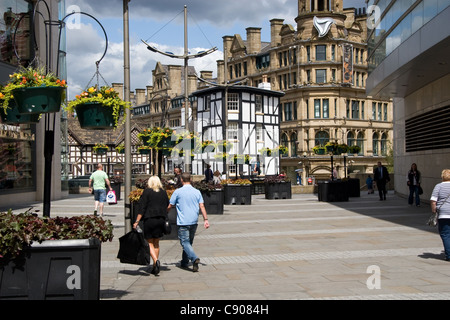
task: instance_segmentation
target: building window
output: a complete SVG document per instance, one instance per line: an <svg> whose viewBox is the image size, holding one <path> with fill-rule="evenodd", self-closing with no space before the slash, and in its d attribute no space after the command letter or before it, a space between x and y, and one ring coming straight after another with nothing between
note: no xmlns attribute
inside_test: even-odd
<svg viewBox="0 0 450 320"><path fill-rule="evenodd" d="M363 154L364 150L364 134L361 132L359 132L357 136L356 145L358 145L360 147L360 151L359 154Z"/></svg>
<svg viewBox="0 0 450 320"><path fill-rule="evenodd" d="M372 102L372 120L376 120L376 114L377 114L376 112L377 108L376 110L377 105L376 102Z"/></svg>
<svg viewBox="0 0 450 320"><path fill-rule="evenodd" d="M291 121L292 119L292 103L290 102L284 104L284 121Z"/></svg>
<svg viewBox="0 0 450 320"><path fill-rule="evenodd" d="M329 118L329 99L323 99L322 102L322 112L323 118Z"/></svg>
<svg viewBox="0 0 450 320"><path fill-rule="evenodd" d="M228 110L233 111L239 111L239 97L238 93L228 93L228 99L227 106Z"/></svg>
<svg viewBox="0 0 450 320"><path fill-rule="evenodd" d="M328 132L324 131L320 131L316 133L315 138L315 143L316 147L318 145L324 146L328 141L329 143L329 136Z"/></svg>
<svg viewBox="0 0 450 320"><path fill-rule="evenodd" d="M297 154L297 133L293 133L291 134L290 145L290 153L291 157L295 157Z"/></svg>
<svg viewBox="0 0 450 320"><path fill-rule="evenodd" d="M378 103L378 120L381 121L382 121L382 103Z"/></svg>
<svg viewBox="0 0 450 320"><path fill-rule="evenodd" d="M373 155L378 155L379 153L379 144L380 140L379 139L379 135L378 133L374 133L373 136Z"/></svg>
<svg viewBox="0 0 450 320"><path fill-rule="evenodd" d="M297 108L297 103L296 100L293 104L293 119L296 120L298 119Z"/></svg>
<svg viewBox="0 0 450 320"><path fill-rule="evenodd" d="M352 119L359 119L359 101L353 100L352 101Z"/></svg>
<svg viewBox="0 0 450 320"><path fill-rule="evenodd" d="M307 56L307 62L310 62L311 61L310 50L310 46L306 46Z"/></svg>
<svg viewBox="0 0 450 320"><path fill-rule="evenodd" d="M256 140L258 141L262 141L263 139L263 135L262 124L256 124L256 130L255 128L256 134Z"/></svg>
<svg viewBox="0 0 450 320"><path fill-rule="evenodd" d="M388 155L387 154L387 143L388 145L387 134L385 133L383 133L381 139L381 154L384 156Z"/></svg>
<svg viewBox="0 0 450 320"><path fill-rule="evenodd" d="M326 59L326 45L317 45L316 48L316 61L325 61Z"/></svg>
<svg viewBox="0 0 450 320"><path fill-rule="evenodd" d="M270 54L265 54L267 55L259 56L256 59L256 67L257 69L261 69L266 68L270 66Z"/></svg>
<svg viewBox="0 0 450 320"><path fill-rule="evenodd" d="M383 105L383 117L384 121L385 121L389 120L387 118L387 110L388 106L385 102Z"/></svg>
<svg viewBox="0 0 450 320"><path fill-rule="evenodd" d="M257 113L261 113L263 112L262 107L262 96L260 95L256 95L255 98L255 112Z"/></svg>
<svg viewBox="0 0 450 320"><path fill-rule="evenodd" d="M348 146L352 146L355 145L356 140L355 139L354 133L351 130L349 133L348 131L347 138L347 144Z"/></svg>
<svg viewBox="0 0 450 320"><path fill-rule="evenodd" d="M227 135L227 139L230 140L234 140L238 139L238 123L236 122L228 122Z"/></svg>
<svg viewBox="0 0 450 320"><path fill-rule="evenodd" d="M316 83L326 83L326 69L317 69L316 72Z"/></svg>
<svg viewBox="0 0 450 320"><path fill-rule="evenodd" d="M321 110L320 112L321 107L321 103L320 99L314 99L314 118L320 118L321 116Z"/></svg>
<svg viewBox="0 0 450 320"><path fill-rule="evenodd" d="M335 53L336 45L332 45L331 48L331 60L334 61L335 61Z"/></svg>
<svg viewBox="0 0 450 320"><path fill-rule="evenodd" d="M281 145L289 149L289 142L288 137L286 133L283 133L281 139ZM289 151L288 154L283 154L282 157L288 157L289 155Z"/></svg>

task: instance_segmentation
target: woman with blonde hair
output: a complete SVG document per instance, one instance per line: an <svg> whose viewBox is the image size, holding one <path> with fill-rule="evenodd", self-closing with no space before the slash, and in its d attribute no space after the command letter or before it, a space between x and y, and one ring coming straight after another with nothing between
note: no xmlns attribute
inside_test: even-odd
<svg viewBox="0 0 450 320"><path fill-rule="evenodd" d="M153 261L153 268L151 274L158 275L160 271L160 266L159 255L160 251L159 242L160 238L164 235L165 223L167 216L167 208L169 204L169 200L166 192L158 176L153 176L148 179L147 187L144 191L139 201L138 206L139 213L133 226L135 229L142 218L144 222L143 232L144 230L144 236L148 241L150 249L150 255Z"/></svg>
<svg viewBox="0 0 450 320"><path fill-rule="evenodd" d="M438 229L444 246L445 256L445 261L450 261L450 169L444 169L441 174L442 182L437 184L434 188L430 199L432 212L436 212L438 215Z"/></svg>

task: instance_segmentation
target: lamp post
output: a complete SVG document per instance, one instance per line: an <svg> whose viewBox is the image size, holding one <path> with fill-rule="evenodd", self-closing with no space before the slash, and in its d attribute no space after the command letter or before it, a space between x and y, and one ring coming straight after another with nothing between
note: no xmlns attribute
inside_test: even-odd
<svg viewBox="0 0 450 320"><path fill-rule="evenodd" d="M199 58L207 55L217 50L217 46L206 51L202 51L196 54L190 55L188 51L188 44L187 21L187 7L185 4L184 9L184 55L175 55L172 53L167 52L163 52L154 47L142 40L141 41L146 45L148 50L157 53L167 56L171 58L182 59L184 60L184 87L185 95L184 99L185 111L185 130L189 132L189 102L188 69L188 63L190 59ZM190 158L189 156L186 156L185 165L185 172L189 172ZM190 150L185 150L185 154L190 154Z"/></svg>
<svg viewBox="0 0 450 320"><path fill-rule="evenodd" d="M132 169L131 156L131 110L126 107L125 138L125 181L125 195L124 199L125 203L124 207L125 233L131 232L131 205L127 195L131 192ZM124 39L124 101L130 102L130 60L129 37L129 20L128 3L131 0L123 0L123 17Z"/></svg>

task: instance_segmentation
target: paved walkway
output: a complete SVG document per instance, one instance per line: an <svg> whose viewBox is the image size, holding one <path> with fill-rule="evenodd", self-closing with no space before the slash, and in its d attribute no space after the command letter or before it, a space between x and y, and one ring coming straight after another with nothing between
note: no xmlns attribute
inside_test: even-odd
<svg viewBox="0 0 450 320"><path fill-rule="evenodd" d="M201 259L200 270L196 273L178 268L182 248L177 240L161 240L161 273L156 277L148 273L146 267L120 263L116 257L119 245L118 238L124 234L123 199L118 205L105 207L105 219L111 219L115 227L114 241L102 244L101 299L108 300L162 299L167 300L275 300L302 299L379 299L383 300L404 299L450 299L450 263L444 260L442 243L436 229L424 225L431 209L426 204L419 208L408 206L405 199L389 194L386 201L379 201L378 196L362 193L360 198L352 198L347 202L328 203L317 201L317 195L306 195L294 194L291 200L265 200L263 195L252 196L252 205L227 205L223 215L209 215L210 229L206 230L200 225L193 247ZM87 214L92 212L93 203L92 196L82 195L71 195L68 199L52 201L51 216ZM42 203L32 205L42 211Z"/></svg>

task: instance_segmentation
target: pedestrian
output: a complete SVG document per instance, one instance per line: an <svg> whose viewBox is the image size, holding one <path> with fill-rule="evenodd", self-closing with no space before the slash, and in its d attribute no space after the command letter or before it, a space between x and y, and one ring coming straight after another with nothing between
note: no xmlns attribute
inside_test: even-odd
<svg viewBox="0 0 450 320"><path fill-rule="evenodd" d="M411 166L411 167L406 176L407 184L409 187L409 192L408 203L409 205L413 205L413 201L415 196L415 203L418 208L420 205L419 189L421 181L421 176L420 171L417 170L417 166L415 162Z"/></svg>
<svg viewBox="0 0 450 320"><path fill-rule="evenodd" d="M380 161L377 163L377 167L374 171L374 180L376 183L379 194L380 200L386 200L386 193L387 195L386 187L386 183L390 181L389 173L388 172L386 167L382 165Z"/></svg>
<svg viewBox="0 0 450 320"><path fill-rule="evenodd" d="M221 184L221 182L222 180L220 171L216 170L214 173L213 179L213 183L216 184Z"/></svg>
<svg viewBox="0 0 450 320"><path fill-rule="evenodd" d="M97 210L99 210L100 216L103 216L104 203L106 202L106 184L112 192L112 189L108 176L103 170L102 164L98 164L95 172L91 174L89 181L89 192L94 194L95 205L94 210L94 215L97 216Z"/></svg>
<svg viewBox="0 0 450 320"><path fill-rule="evenodd" d="M174 169L174 173L175 175L173 179L175 187L176 188L181 188L183 185L181 179L181 169L179 167L175 167Z"/></svg>
<svg viewBox="0 0 450 320"><path fill-rule="evenodd" d="M441 174L442 182L437 184L434 188L430 199L431 207L431 211L438 213L438 227L439 233L443 243L445 255L445 260L450 262L450 169L444 169Z"/></svg>
<svg viewBox="0 0 450 320"><path fill-rule="evenodd" d="M206 183L212 182L214 176L212 171L211 169L211 165L207 164L207 167L205 171L205 179Z"/></svg>
<svg viewBox="0 0 450 320"><path fill-rule="evenodd" d="M366 183L368 190L368 194L372 194L374 193L373 186L373 180L371 176L372 175L368 175L367 180L366 178Z"/></svg>
<svg viewBox="0 0 450 320"><path fill-rule="evenodd" d="M210 227L208 220L203 198L199 190L195 189L191 184L191 175L185 172L181 176L183 187L175 190L171 197L167 210L168 211L175 206L177 210L177 215L178 237L183 250L181 264L181 268L187 268L190 260L193 262L193 271L197 273L199 266L200 260L194 251L192 247L196 230L198 225L199 210L201 211L204 221L204 228L206 229Z"/></svg>
<svg viewBox="0 0 450 320"><path fill-rule="evenodd" d="M168 217L167 208L169 204L169 199L158 176L153 176L148 179L147 187L144 191L138 202L138 214L135 222L132 226L136 229L140 220L144 221L143 228L144 236L149 244L150 251L150 255L153 261L153 268L151 272L155 276L159 274L160 270L160 263L159 259L160 249L159 242L161 237L163 237L165 228L165 222Z"/></svg>

